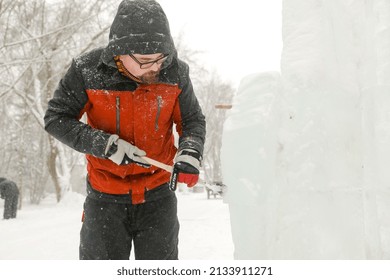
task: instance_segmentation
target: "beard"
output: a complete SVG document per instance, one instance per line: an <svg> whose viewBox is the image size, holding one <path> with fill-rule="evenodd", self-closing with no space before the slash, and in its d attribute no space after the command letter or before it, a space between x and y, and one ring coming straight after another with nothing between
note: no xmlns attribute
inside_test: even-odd
<svg viewBox="0 0 390 280"><path fill-rule="evenodd" d="M150 71L140 76L139 77L139 78L142 82L146 84L150 84L157 83L159 80L159 71Z"/></svg>

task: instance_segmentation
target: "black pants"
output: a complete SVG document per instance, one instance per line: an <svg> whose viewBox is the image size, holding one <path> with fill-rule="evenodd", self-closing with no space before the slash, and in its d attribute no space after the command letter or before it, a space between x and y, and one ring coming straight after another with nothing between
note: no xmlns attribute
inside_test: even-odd
<svg viewBox="0 0 390 280"><path fill-rule="evenodd" d="M88 259L121 260L129 259L133 241L134 245L134 255L137 260L157 260L161 259L178 260L178 240L179 224L177 216L177 200L173 191L169 196L163 197L157 200L136 205L101 201L87 197L84 206L84 220L80 235L80 259L84 260Z"/></svg>
<svg viewBox="0 0 390 280"><path fill-rule="evenodd" d="M13 194L15 195L9 195L5 197L4 209L4 213L3 214L4 219L16 218L17 209L18 203L18 199L19 195L17 194Z"/></svg>

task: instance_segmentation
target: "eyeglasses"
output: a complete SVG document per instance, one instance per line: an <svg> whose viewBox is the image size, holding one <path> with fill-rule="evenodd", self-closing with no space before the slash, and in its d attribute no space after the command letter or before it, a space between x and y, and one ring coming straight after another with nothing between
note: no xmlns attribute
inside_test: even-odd
<svg viewBox="0 0 390 280"><path fill-rule="evenodd" d="M141 69L147 69L151 67L152 67L152 65L156 63L157 65L161 65L167 58L170 55L166 54L165 54L161 57L155 60L146 62L141 62L136 59L132 54L129 54L130 57L139 65Z"/></svg>

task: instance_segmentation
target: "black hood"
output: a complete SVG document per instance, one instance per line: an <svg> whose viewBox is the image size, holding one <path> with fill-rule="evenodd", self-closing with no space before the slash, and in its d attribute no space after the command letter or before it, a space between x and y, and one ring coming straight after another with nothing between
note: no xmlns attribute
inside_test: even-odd
<svg viewBox="0 0 390 280"><path fill-rule="evenodd" d="M109 37L109 43L103 54L103 61L107 64L112 63L114 56L132 53L143 54L148 54L161 53L175 55L176 51L170 31L168 19L160 5L155 0L123 0L119 6L117 13L111 26Z"/></svg>

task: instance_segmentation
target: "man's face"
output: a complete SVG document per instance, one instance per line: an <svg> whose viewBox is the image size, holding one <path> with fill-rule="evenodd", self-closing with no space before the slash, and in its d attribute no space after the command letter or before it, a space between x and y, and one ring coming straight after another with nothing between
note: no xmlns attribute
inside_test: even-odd
<svg viewBox="0 0 390 280"><path fill-rule="evenodd" d="M162 63L166 57L161 53L157 53L155 54L139 54L125 55L121 55L120 58L123 64L130 73L141 80L143 83L150 84L158 82L159 74L161 67Z"/></svg>

